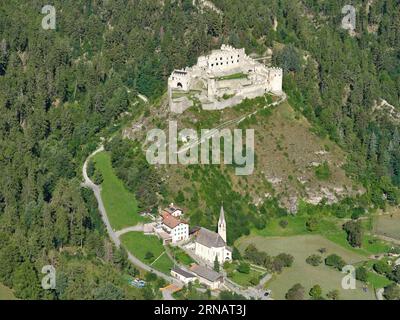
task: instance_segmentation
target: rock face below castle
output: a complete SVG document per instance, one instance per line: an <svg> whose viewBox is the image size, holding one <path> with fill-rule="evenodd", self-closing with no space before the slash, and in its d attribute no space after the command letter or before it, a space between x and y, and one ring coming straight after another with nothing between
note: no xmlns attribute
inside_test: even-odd
<svg viewBox="0 0 400 320"><path fill-rule="evenodd" d="M269 92L279 95L282 94L282 88L283 72L281 68L270 68L262 64L247 56L244 49L236 49L231 46L226 45L222 45L221 49L212 51L208 56L203 56L199 57L196 65L182 70L175 70L169 78L168 83L169 102L171 111L177 113L182 113L187 109L195 105L200 106L205 110L219 110L239 104L246 98L251 99L261 96Z"/></svg>

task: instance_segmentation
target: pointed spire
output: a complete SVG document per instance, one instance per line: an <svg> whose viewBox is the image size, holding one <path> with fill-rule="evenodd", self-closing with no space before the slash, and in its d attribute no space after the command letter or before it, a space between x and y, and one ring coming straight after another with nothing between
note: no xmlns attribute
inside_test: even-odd
<svg viewBox="0 0 400 320"><path fill-rule="evenodd" d="M219 220L218 224L224 223L225 225L225 220L224 211L223 204L221 207Z"/></svg>

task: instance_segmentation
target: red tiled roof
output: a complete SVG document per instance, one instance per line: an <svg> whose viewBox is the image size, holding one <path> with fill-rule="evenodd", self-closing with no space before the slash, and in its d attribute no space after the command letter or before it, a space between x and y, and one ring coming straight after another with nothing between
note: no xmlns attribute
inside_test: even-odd
<svg viewBox="0 0 400 320"><path fill-rule="evenodd" d="M174 217L170 214L166 212L163 212L162 215L163 220L163 224L164 224L170 228L173 229L177 226L182 223L186 223Z"/></svg>

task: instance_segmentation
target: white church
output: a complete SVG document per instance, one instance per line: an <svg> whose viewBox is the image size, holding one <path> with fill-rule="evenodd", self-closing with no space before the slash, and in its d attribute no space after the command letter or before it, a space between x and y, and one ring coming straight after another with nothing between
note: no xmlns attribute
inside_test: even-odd
<svg viewBox="0 0 400 320"><path fill-rule="evenodd" d="M200 228L200 229L197 233L195 241L195 254L200 258L212 264L215 261L216 257L220 264L222 264L227 261L232 261L232 249L227 246L227 242L226 231L227 229L223 207L221 207L220 215L218 223L218 233L214 232L204 228Z"/></svg>

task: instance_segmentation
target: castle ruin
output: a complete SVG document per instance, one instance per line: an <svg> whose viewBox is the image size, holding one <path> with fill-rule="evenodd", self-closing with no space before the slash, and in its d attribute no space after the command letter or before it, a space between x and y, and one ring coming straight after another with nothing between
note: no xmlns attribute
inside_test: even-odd
<svg viewBox="0 0 400 320"><path fill-rule="evenodd" d="M277 95L282 95L282 86L283 72L281 68L270 68L246 55L245 49L237 49L227 45L222 45L220 50L214 50L207 56L198 57L197 65L180 70L174 70L168 80L168 91L170 108L173 113L182 113L187 109L195 105L200 106L205 110L219 110L239 104L246 98L251 99L258 97L270 92Z"/></svg>

